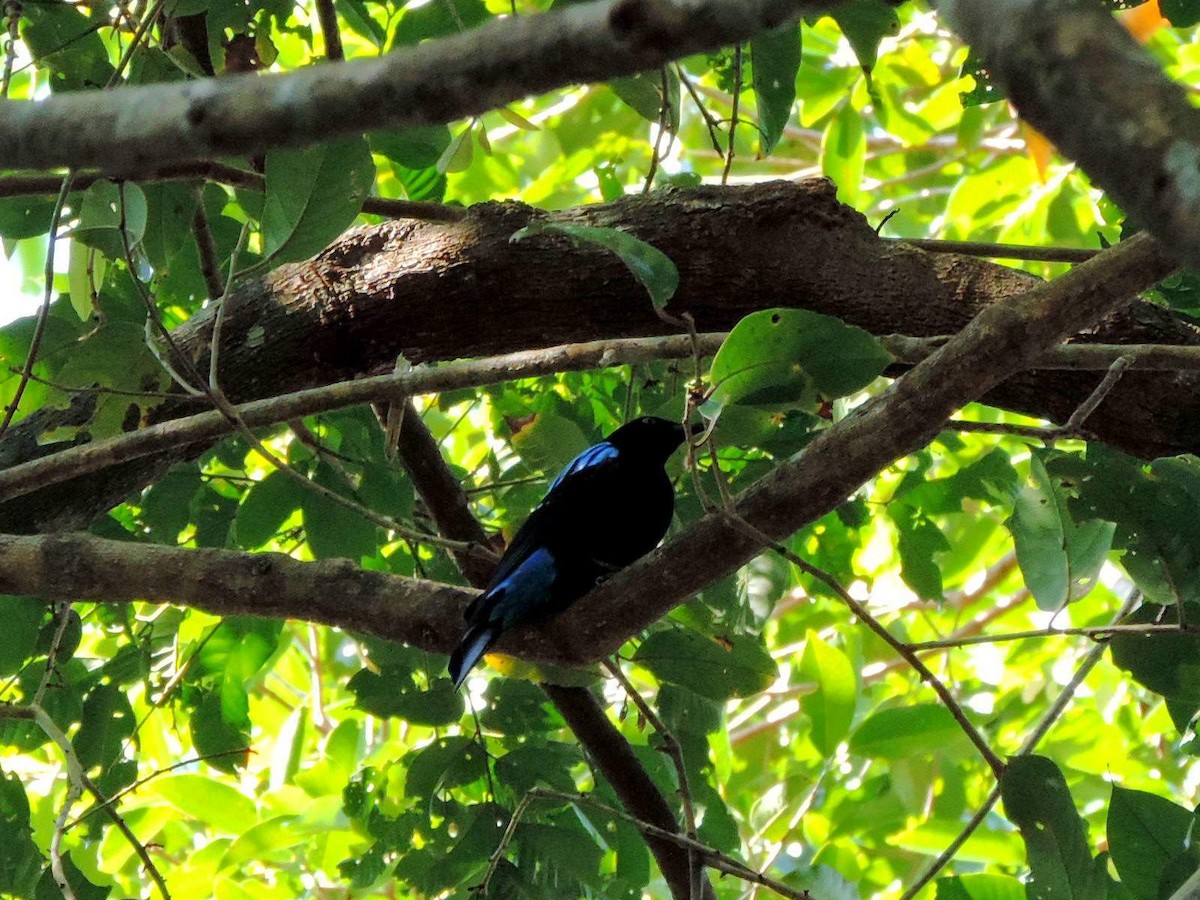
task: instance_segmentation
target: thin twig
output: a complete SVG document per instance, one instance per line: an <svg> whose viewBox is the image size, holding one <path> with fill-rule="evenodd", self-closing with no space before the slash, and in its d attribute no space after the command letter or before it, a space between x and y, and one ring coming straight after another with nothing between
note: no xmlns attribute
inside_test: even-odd
<svg viewBox="0 0 1200 900"><path fill-rule="evenodd" d="M1126 356L1120 356L1109 367L1104 377L1094 390L1078 407L1070 416L1065 424L1059 430L1065 435L1078 434L1084 422L1101 404L1118 382L1129 365L1130 359Z"/></svg>
<svg viewBox="0 0 1200 900"><path fill-rule="evenodd" d="M1084 627L1040 629L994 635L971 635L911 643L910 647L916 652L973 645L990 644L1058 636L1081 636L1102 640L1116 634L1138 634L1173 633L1200 634L1200 627L1192 625L1146 623L1137 624Z"/></svg>
<svg viewBox="0 0 1200 900"><path fill-rule="evenodd" d="M660 71L660 79L661 101L657 131L652 149L652 155L650 165L643 184L642 193L650 193L660 163L662 152L661 145L664 134L668 132L670 121L670 105L668 85L668 68L664 66Z"/></svg>
<svg viewBox="0 0 1200 900"><path fill-rule="evenodd" d="M112 88L119 82L124 71L131 61L136 51L152 26L162 13L166 0L156 0L153 5L139 24L137 29L133 35L129 46L121 56L108 82L108 87Z"/></svg>
<svg viewBox="0 0 1200 900"><path fill-rule="evenodd" d="M742 45L739 43L734 45L734 80L727 148L721 179L721 185L727 184L735 155L736 137L736 131L740 121L739 114L740 99L743 83L743 67Z"/></svg>
<svg viewBox="0 0 1200 900"><path fill-rule="evenodd" d="M693 101L705 123L706 128L715 153L723 156L724 151L720 144L719 131L720 126L718 120L709 112L684 69L678 62L674 64L677 76Z"/></svg>
<svg viewBox="0 0 1200 900"><path fill-rule="evenodd" d="M685 357L692 355L692 341L682 335L573 344L415 370L397 375L374 376L233 406L246 425L253 428L285 422L293 418L371 402L465 387L489 385L526 377L623 365L647 360ZM172 447L217 438L238 430L221 411L208 411L144 428L118 437L95 442L0 470L0 500L8 500L44 486ZM699 339L703 353L714 353L721 340L721 335L701 335Z"/></svg>
<svg viewBox="0 0 1200 900"><path fill-rule="evenodd" d="M70 618L71 604L64 600L56 600L53 605L53 615L55 627L47 654L46 666L32 699L32 704L36 707L40 707L46 692L57 669L57 660L61 647L66 628Z"/></svg>
<svg viewBox="0 0 1200 900"><path fill-rule="evenodd" d="M605 660L602 664L622 687L626 695L634 704L643 718L655 729L663 745L660 749L670 757L676 770L683 809L687 836L695 842L697 837L695 809L690 789L681 745L661 719L640 694L625 674L616 660ZM688 847L688 860L692 873L689 891L690 900L698 900L702 895L702 869L697 863L693 849Z"/></svg>
<svg viewBox="0 0 1200 900"><path fill-rule="evenodd" d="M531 789L526 796L545 799L555 799L572 803L584 803L600 811L628 822L644 834L652 836L696 852L705 866L747 882L760 885L789 900L814 900L807 890L798 890L769 877L744 863L707 845L681 834L660 828L597 800L586 794L574 794L541 787Z"/></svg>
<svg viewBox="0 0 1200 900"><path fill-rule="evenodd" d="M152 183L190 181L198 179L261 192L265 190L265 177L258 173L211 160L195 160L156 167L140 174L121 173L122 180L128 183ZM428 201L417 201L376 197L368 197L363 201L362 212L392 218L448 222L459 222L467 213L465 208ZM46 194L51 195L57 192L62 176L52 175L9 175L0 177L0 197ZM77 174L75 185L78 189L85 189L98 181L111 179L112 175L104 171L90 170Z"/></svg>
<svg viewBox="0 0 1200 900"><path fill-rule="evenodd" d="M1100 249L1045 247L1013 244L931 239L897 238L882 238L887 242L917 247L931 252L949 253L998 259L1013 259L1046 262L1077 263L1085 261L1100 253Z"/></svg>
<svg viewBox="0 0 1200 900"><path fill-rule="evenodd" d="M22 373L12 399L5 408L4 417L0 424L0 436L5 433L17 411L24 392L27 386L43 340L53 294L55 252L59 223L74 180L74 173L69 171L62 180L56 202L51 216L45 265L43 273L44 283L43 299L38 311L34 330Z"/></svg>
<svg viewBox="0 0 1200 900"><path fill-rule="evenodd" d="M222 297L225 293L225 282L220 273L218 253L203 200L204 189L202 184L196 190L197 203L192 222L192 229L198 254L200 271L210 298Z"/></svg>
<svg viewBox="0 0 1200 900"><path fill-rule="evenodd" d="M518 804L511 817L497 847L489 859L489 863L482 880L479 884L471 887L470 891L480 896L487 896L488 887L497 867L513 837L518 824L536 795L532 789L524 795Z"/></svg>
<svg viewBox="0 0 1200 900"><path fill-rule="evenodd" d="M345 55L335 8L333 0L316 0L315 4L324 44L326 58L332 61L340 61L345 59Z"/></svg>
<svg viewBox="0 0 1200 900"><path fill-rule="evenodd" d="M1035 728L1028 734L1015 755L1026 755L1032 752L1068 706L1078 688L1102 658L1107 648L1102 642L1090 649L1075 673ZM984 802L954 840L914 882L908 886L900 900L913 900L926 885L930 883L954 857L962 846L986 818L1000 797L1000 785L996 784ZM1114 624L1124 618L1137 602L1140 595L1135 591L1126 600L1113 619Z"/></svg>
<svg viewBox="0 0 1200 900"><path fill-rule="evenodd" d="M1004 764L970 721L961 706L941 681L907 645L898 639L858 601L830 574L808 562L726 508L725 513L729 522L744 531L809 575L818 579L833 591L854 614L908 663L935 692L996 776L1003 772Z"/></svg>
<svg viewBox="0 0 1200 900"><path fill-rule="evenodd" d="M75 896L67 879L63 865L62 842L72 823L68 824L71 810L85 791L91 794L99 805L93 809L103 809L129 842L164 900L170 900L170 894L164 879L149 854L146 848L120 816L110 806L111 802L103 796L97 785L88 778L70 741L38 702L16 706L0 705L0 718L32 719L62 753L67 775L67 793L57 815L50 847L51 867L54 877L65 897L72 900Z"/></svg>

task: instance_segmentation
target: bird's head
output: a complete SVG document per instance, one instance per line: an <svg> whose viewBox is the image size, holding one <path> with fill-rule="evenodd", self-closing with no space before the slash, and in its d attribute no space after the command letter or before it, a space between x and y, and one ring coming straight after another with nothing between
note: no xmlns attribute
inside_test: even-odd
<svg viewBox="0 0 1200 900"><path fill-rule="evenodd" d="M645 416L631 421L622 426L607 437L606 441L621 450L639 456L651 458L664 463L686 438L684 428L680 423L653 416ZM690 430L695 434L703 431L703 426L693 425Z"/></svg>

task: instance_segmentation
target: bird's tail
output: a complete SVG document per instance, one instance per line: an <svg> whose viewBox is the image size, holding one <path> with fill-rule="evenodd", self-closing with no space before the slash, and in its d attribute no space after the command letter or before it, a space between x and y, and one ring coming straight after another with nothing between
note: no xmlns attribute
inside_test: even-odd
<svg viewBox="0 0 1200 900"><path fill-rule="evenodd" d="M501 627L497 622L482 622L469 625L451 656L448 669L455 688L459 688L471 670L500 635Z"/></svg>

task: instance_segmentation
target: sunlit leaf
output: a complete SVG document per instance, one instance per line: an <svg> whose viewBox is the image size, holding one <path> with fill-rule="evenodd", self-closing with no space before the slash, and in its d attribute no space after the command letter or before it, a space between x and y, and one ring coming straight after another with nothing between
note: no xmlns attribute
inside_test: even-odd
<svg viewBox="0 0 1200 900"><path fill-rule="evenodd" d="M537 223L524 227L512 235L510 241L517 242L538 234L555 233L566 235L574 241L600 246L616 254L649 293L655 308L663 308L675 293L679 283L679 272L671 259L651 245L619 229L556 223Z"/></svg>
<svg viewBox="0 0 1200 900"><path fill-rule="evenodd" d="M263 264L277 264L307 258L319 251L345 230L357 216L374 180L375 169L366 141L361 138L349 138L302 149L273 151L266 156L266 192L263 210Z"/></svg>
<svg viewBox="0 0 1200 900"><path fill-rule="evenodd" d="M803 678L816 683L816 690L801 697L801 706L812 722L812 729L809 735L818 751L827 756L832 756L840 742L850 730L857 699L857 686L855 674L848 658L840 650L825 642L814 632L810 631L806 638L805 649L800 661L800 673Z"/></svg>
<svg viewBox="0 0 1200 900"><path fill-rule="evenodd" d="M713 385L712 401L717 409L731 403L771 404L796 402L816 390L828 397L844 396L864 387L877 377L891 360L890 356L868 332L831 317L800 309L772 309L753 313L741 320L726 339L714 359L709 375Z"/></svg>

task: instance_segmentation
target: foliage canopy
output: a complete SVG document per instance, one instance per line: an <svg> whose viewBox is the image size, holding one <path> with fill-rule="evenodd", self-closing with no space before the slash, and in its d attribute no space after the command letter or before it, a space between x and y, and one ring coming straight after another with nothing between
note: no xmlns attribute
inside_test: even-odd
<svg viewBox="0 0 1200 900"><path fill-rule="evenodd" d="M973 403L926 447L895 462L825 515L705 589L624 647L619 664L637 698L603 667L549 672L599 692L635 757L697 842L818 900L920 896L947 900L1169 897L1200 868L1194 839L1200 644L1200 464L1193 454L1144 461L996 407ZM180 380L207 385L208 373L182 370L163 337L219 296L227 273L247 281L323 250L351 226L508 199L555 211L674 186L828 175L845 202L890 236L1101 249L1133 232L1121 210L1015 117L977 59L920 3L849 0L834 10L653 72L548 93L462 122L360 135L173 174L76 173L34 190L28 173L0 172L0 231L13 289L46 309L0 328L0 401L15 412L0 434L48 412L81 409L41 436L46 452L144 427ZM440 654L306 621L210 614L154 596L131 602L0 595L0 891L21 898L151 896L237 900L325 896L466 897L485 879L493 897L667 897L669 888L614 786L536 683L546 671L500 656L456 695ZM767 309L742 318L713 359L668 359L441 391L413 407L487 531L511 534L567 460L636 413L680 417L689 402L715 422L715 445L676 469L678 533L887 388L894 356L865 330L805 309ZM93 534L125 543L285 553L303 561L347 558L367 570L466 585L415 476L396 458L386 407L352 407L236 434L169 468L94 522ZM535 16L563 3L523 0L168 1L117 5L27 0L2 6L12 29L2 88L12 103L83 91L394 53L510 15ZM621 301L653 308L682 332L672 301L682 262L615 228L556 224L525 227L512 239L615 254L647 292ZM1124 13L1172 78L1200 87L1196 0L1165 0ZM1162 283L1153 299L1184 317L1200 314L1192 275ZM767 896L772 889L729 876L713 880L716 897ZM888 630L906 658L846 607L856 600ZM918 656L949 691L939 697L910 664ZM1041 279L1060 275L1065 262L1019 263ZM234 397L254 397L254 385L219 384Z"/></svg>

